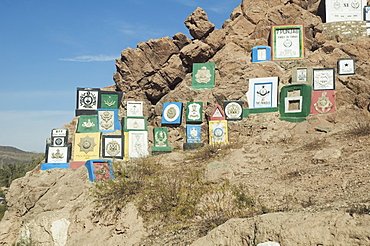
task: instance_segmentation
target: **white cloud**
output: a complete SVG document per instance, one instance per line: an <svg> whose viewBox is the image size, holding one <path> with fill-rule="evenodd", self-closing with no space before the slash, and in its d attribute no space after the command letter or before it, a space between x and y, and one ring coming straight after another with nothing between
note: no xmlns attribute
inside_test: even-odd
<svg viewBox="0 0 370 246"><path fill-rule="evenodd" d="M110 61L120 58L116 56L100 55L96 55L94 56L79 56L72 58L64 58L58 59L62 61L79 62L99 62Z"/></svg>

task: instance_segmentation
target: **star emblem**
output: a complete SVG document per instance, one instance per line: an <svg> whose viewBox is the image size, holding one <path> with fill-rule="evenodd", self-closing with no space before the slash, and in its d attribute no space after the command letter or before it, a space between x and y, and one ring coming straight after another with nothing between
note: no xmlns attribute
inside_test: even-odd
<svg viewBox="0 0 370 246"><path fill-rule="evenodd" d="M79 148L80 146L80 151L82 151L86 153L87 154L89 152L94 150L94 146L96 146L96 143L94 142L94 138L92 138L87 135L86 137L80 139L80 143L78 143Z"/></svg>

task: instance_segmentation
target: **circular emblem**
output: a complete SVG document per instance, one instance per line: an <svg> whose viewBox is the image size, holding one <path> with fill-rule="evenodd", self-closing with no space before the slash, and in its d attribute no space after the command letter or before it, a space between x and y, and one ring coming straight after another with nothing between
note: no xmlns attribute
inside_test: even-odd
<svg viewBox="0 0 370 246"><path fill-rule="evenodd" d="M106 152L111 156L115 156L119 154L120 152L120 145L117 141L113 140L109 142L106 146Z"/></svg>
<svg viewBox="0 0 370 246"><path fill-rule="evenodd" d="M228 118L231 119L236 119L240 118L240 117L242 113L242 108L240 104L235 102L230 102L232 103L228 103L225 108L225 112Z"/></svg>
<svg viewBox="0 0 370 246"><path fill-rule="evenodd" d="M63 139L61 138L56 138L54 141L55 145L59 146L63 144Z"/></svg>
<svg viewBox="0 0 370 246"><path fill-rule="evenodd" d="M341 2L338 1L334 2L334 7L335 9L339 9L341 4L339 3Z"/></svg>
<svg viewBox="0 0 370 246"><path fill-rule="evenodd" d="M356 0L355 0L351 2L351 5L353 9L358 9L360 5L360 3Z"/></svg>
<svg viewBox="0 0 370 246"><path fill-rule="evenodd" d="M218 137L219 138L223 136L224 134L224 130L221 128L215 128L213 133L215 137Z"/></svg>
<svg viewBox="0 0 370 246"><path fill-rule="evenodd" d="M288 39L286 39L283 43L284 46L287 47L291 47L292 45L292 41Z"/></svg>
<svg viewBox="0 0 370 246"><path fill-rule="evenodd" d="M175 121L179 116L180 112L180 111L179 107L175 104L171 104L167 106L164 111L164 115L163 115L166 121L171 122Z"/></svg>

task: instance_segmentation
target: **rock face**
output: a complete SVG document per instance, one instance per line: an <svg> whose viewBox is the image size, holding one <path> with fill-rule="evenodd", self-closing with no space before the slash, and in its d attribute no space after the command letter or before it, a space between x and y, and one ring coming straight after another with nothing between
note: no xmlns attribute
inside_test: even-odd
<svg viewBox="0 0 370 246"><path fill-rule="evenodd" d="M145 234L142 218L138 216L136 208L131 204L127 206L116 221L105 221L94 219L92 215L94 205L89 199L89 188L92 184L88 181L87 174L87 169L83 166L77 170L59 169L44 171L36 169L28 173L25 177L13 181L7 196L8 208L0 224L0 245L11 245L16 242L23 243L22 245L56 245L60 246L69 245L131 245L137 243Z"/></svg>
<svg viewBox="0 0 370 246"><path fill-rule="evenodd" d="M242 101L245 109L248 105L245 94L248 90L248 78L277 76L280 80L280 87L291 83L291 69L295 67L335 68L339 58L354 58L356 62L356 74L351 76L335 76L337 114L314 116L305 122L297 124L279 121L277 113L254 115L229 127L230 142L246 141L251 139L252 143L223 161L230 163L224 168L223 162L209 170L207 178L216 182L225 178L236 179L246 183L264 198L270 198L277 202L286 201L290 194L281 194L281 190L289 189L302 200L314 194L322 200L340 201L352 198L357 202L370 201L370 197L361 198L356 191L368 194L369 168L362 161L370 158L364 150L370 143L353 141L351 145L339 147L335 144L341 141L347 144L347 139L341 138L341 132L354 118L352 112L364 112L369 103L370 91L370 46L369 37L360 37L347 42L340 38L328 40L323 30L324 1L314 0L265 0L261 1L243 0L240 6L236 7L220 30L215 29L202 9L198 8L184 21L194 39L189 39L186 35L178 33L171 38L152 39L138 44L136 49L127 48L121 52L121 58L116 61L115 85L109 89L124 91L126 101L144 101L144 116L148 117L149 129L160 126L163 102L185 102L196 101L203 102L205 118L209 117L215 104L222 105L223 101L236 100ZM39 245L140 245L140 240L147 235L143 222L134 205L129 204L117 219L98 220L92 216L93 205L88 196L89 184L85 167L75 170L35 170L12 183L7 199L9 208L0 224L0 245L10 245L16 242ZM316 212L274 213L247 219L233 219L210 232L207 236L196 241L193 245L253 245L270 241L278 242L282 245L369 245L368 230L369 226L369 215L352 215L336 210L329 212ZM251 49L257 45L269 45L270 27L275 24L289 24L303 23L305 31L305 59L293 61L251 63ZM196 91L190 88L192 64L201 62L216 62L216 88ZM184 141L184 123L179 127L169 127L169 145L175 148L181 148ZM335 133L319 133L313 129L322 126L338 127ZM202 123L203 141L207 143L207 122ZM292 159L293 153L303 149L305 151L300 158ZM73 132L76 126L76 119L66 126ZM321 196L328 187L336 192L325 192L326 198ZM271 152L270 144L275 144L275 152ZM293 136L299 136L291 147ZM301 181L300 189L293 187ZM298 177L296 182L291 181L291 177ZM283 165L286 169L274 169ZM294 209L303 208L295 204ZM321 147L329 144L330 148ZM359 182L360 177L366 180Z"/></svg>
<svg viewBox="0 0 370 246"><path fill-rule="evenodd" d="M280 213L268 214L248 219L231 219L224 224L213 230L205 237L199 239L190 245L194 246L213 245L224 246L233 245L237 246L244 245L268 245L261 243L269 241L279 241L281 245L355 245L364 245L370 242L368 238L362 233L370 227L369 216L357 216L353 217L346 213L321 212L315 213L299 212L301 213ZM267 244L269 245L277 245L276 244Z"/></svg>

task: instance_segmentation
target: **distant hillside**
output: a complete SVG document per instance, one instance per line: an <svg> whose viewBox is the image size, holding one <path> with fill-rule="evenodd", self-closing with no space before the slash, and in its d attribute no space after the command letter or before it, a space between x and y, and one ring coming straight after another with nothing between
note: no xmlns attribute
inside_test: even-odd
<svg viewBox="0 0 370 246"><path fill-rule="evenodd" d="M32 162L32 160L40 157L44 155L44 153L30 152L25 151L9 146L0 146L0 166L1 168L4 164L11 163L28 163Z"/></svg>

